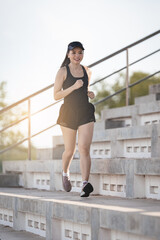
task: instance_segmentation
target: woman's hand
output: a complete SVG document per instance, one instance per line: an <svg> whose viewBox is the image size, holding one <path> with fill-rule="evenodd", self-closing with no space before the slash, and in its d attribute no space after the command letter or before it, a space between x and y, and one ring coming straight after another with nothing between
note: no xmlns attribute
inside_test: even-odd
<svg viewBox="0 0 160 240"><path fill-rule="evenodd" d="M83 86L83 82L80 78L79 80L77 80L73 86L74 90L76 90L82 87Z"/></svg>
<svg viewBox="0 0 160 240"><path fill-rule="evenodd" d="M89 98L93 99L95 96L94 92L90 91L89 90L87 94Z"/></svg>

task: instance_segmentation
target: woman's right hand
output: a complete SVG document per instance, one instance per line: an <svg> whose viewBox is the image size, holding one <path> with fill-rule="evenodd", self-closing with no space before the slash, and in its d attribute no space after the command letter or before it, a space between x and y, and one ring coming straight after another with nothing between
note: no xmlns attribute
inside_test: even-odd
<svg viewBox="0 0 160 240"><path fill-rule="evenodd" d="M79 80L77 80L73 86L74 90L81 88L83 86L83 82L80 78Z"/></svg>

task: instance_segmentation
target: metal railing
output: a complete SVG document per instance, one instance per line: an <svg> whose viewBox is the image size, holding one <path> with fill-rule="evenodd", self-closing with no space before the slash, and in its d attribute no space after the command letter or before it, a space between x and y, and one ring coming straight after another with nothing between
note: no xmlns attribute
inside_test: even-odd
<svg viewBox="0 0 160 240"><path fill-rule="evenodd" d="M115 52L95 62L89 65L88 67L92 67L101 63L119 54L123 52L126 52L126 68L125 66L126 70L126 105L130 104L129 103L129 86L128 88L129 82L129 49L149 39L160 33L160 30L159 30L155 32L135 42Z"/></svg>
<svg viewBox="0 0 160 240"><path fill-rule="evenodd" d="M129 67L137 63L138 62L143 60L160 51L160 49L157 50L135 61L131 63L129 63L129 49L153 37L159 34L160 30L157 31L119 50L103 58L98 61L91 64L88 67L92 68L93 67L117 55L125 51L126 53L126 66L102 78L98 80L91 84L89 85L92 86L98 83L123 70L126 69L126 87L107 97L93 104L96 105L122 92L122 91L126 91L126 105L130 104L129 103L129 88L130 88L137 84L150 78L159 73L160 73L160 71L157 72L130 85L129 82ZM16 143L0 151L0 155L1 154L21 144L26 141L28 141L28 160L31 160L31 139L36 136L42 133L55 126L57 125L55 124L54 124L40 131L33 135L31 135L31 117L37 114L38 113L43 111L62 101L63 100L60 100L49 105L43 108L38 111L31 114L31 99L35 96L40 94L48 90L49 89L54 87L54 84L52 84L30 95L15 103L0 110L0 114L1 114L26 101L28 102L28 115L19 120L16 121L7 126L0 130L0 134L1 133L6 130L13 126L14 126L23 121L27 119L28 119L28 137L27 137Z"/></svg>
<svg viewBox="0 0 160 240"><path fill-rule="evenodd" d="M96 105L97 105L111 98L116 95L117 95L126 90L127 87L126 87L124 88L123 88L112 94L102 99L95 103L93 104ZM130 88L138 84L139 84L144 81L147 80L152 77L158 74L160 74L160 71L159 71L155 72L155 73L148 76L133 83L128 85L128 88Z"/></svg>

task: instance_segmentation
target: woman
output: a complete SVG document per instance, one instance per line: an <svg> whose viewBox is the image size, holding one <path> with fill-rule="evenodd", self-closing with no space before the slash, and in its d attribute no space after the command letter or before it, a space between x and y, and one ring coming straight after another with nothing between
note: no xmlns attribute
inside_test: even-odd
<svg viewBox="0 0 160 240"><path fill-rule="evenodd" d="M93 190L93 186L88 182L90 173L91 164L90 151L90 147L92 139L95 119L94 113L95 111L94 106L88 101L88 97L92 99L94 98L94 93L88 90L89 82L91 75L89 68L85 67L80 64L83 58L84 52L83 45L79 42L71 42L68 46L66 56L56 76L54 88L54 96L55 100L59 100L64 98L64 104L62 104L57 122L60 126L62 131L64 142L65 150L62 156L62 163L63 167L62 178L63 186L65 191L69 192L72 188L69 175L69 169L73 156L75 152L76 142L76 135L78 131L78 148L80 155L80 164L83 183L82 184L82 190L80 196L83 197L88 197Z"/></svg>

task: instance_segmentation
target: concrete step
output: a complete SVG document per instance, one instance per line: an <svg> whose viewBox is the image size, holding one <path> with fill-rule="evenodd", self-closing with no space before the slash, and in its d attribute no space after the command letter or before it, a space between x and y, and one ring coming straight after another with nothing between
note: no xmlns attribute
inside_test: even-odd
<svg viewBox="0 0 160 240"><path fill-rule="evenodd" d="M33 234L28 232L22 231L16 231L12 228L7 226L1 225L0 226L0 240L19 240L17 239L22 240L45 240L45 238L41 237L38 235Z"/></svg>
<svg viewBox="0 0 160 240"><path fill-rule="evenodd" d="M155 125L142 126L130 127L114 129L104 130L95 131L94 133L93 140L91 147L91 157L94 158L98 157L100 158L104 157L113 158L117 157L130 158L143 158L160 157L160 124L153 124Z"/></svg>
<svg viewBox="0 0 160 240"><path fill-rule="evenodd" d="M15 174L9 174L5 173L7 174L0 174L0 187L19 187L19 175L14 173Z"/></svg>
<svg viewBox="0 0 160 240"><path fill-rule="evenodd" d="M139 126L149 124L160 123L160 103L159 96L160 94L156 95L155 96L154 94L155 99L159 98L158 99L157 101L149 101L152 96L153 98L153 95L150 95L143 97L138 98L135 105L126 106L117 108L107 109L103 109L101 112L101 119L102 123L104 120L105 124L104 127L107 128L112 127L110 128L116 127L135 126ZM146 101L146 97L147 98L149 102ZM109 124L108 126L108 121L110 121ZM97 123L95 123L96 127Z"/></svg>
<svg viewBox="0 0 160 240"><path fill-rule="evenodd" d="M155 93L157 94L150 94L146 96L143 96L135 98L135 103L136 105L141 104L146 104L152 102L159 101L160 99L160 93Z"/></svg>
<svg viewBox="0 0 160 240"><path fill-rule="evenodd" d="M109 129L105 129L105 121L102 121L95 123L93 136L90 153L92 158L143 158L160 157L160 121L154 124L150 123L155 121L151 117L150 120L144 119L142 120L146 121L147 125L139 126L125 127ZM76 150L74 158L79 158L78 145L76 143ZM57 159L61 159L62 155L62 151L57 154ZM61 146L63 149L63 142L61 139ZM57 151L58 153L59 146L57 146ZM56 137L54 137L54 141L56 141ZM159 116L160 118L160 111ZM56 149L56 147L53 148Z"/></svg>
<svg viewBox="0 0 160 240"><path fill-rule="evenodd" d="M119 158L115 158L113 159L92 159L91 171L90 178L91 183L94 185L94 194L99 194L107 196L114 196L128 198L151 198L155 199L160 200L160 158L135 159ZM26 161L19 161L7 161L3 162L3 171L6 172L12 171L13 172L19 173L20 181L22 187L33 189L33 188L56 191L63 190L61 177L62 169L62 160ZM75 192L80 192L82 179L81 180L80 161L78 160L73 160L70 169L70 175L74 193Z"/></svg>
<svg viewBox="0 0 160 240"><path fill-rule="evenodd" d="M12 227L18 231L22 230L38 234L41 236L46 237L46 240L75 240L73 239L87 240L160 240L160 202L156 200L140 199L124 199L116 197L110 197L98 196L93 194L88 198L81 198L78 193L67 193L59 191L55 192L32 190L8 188L0 188L0 224Z"/></svg>

